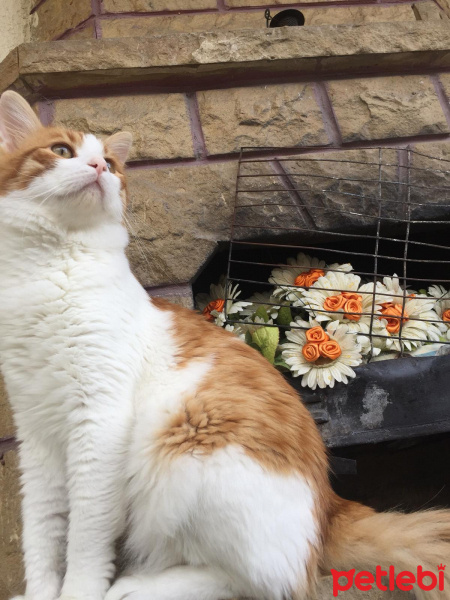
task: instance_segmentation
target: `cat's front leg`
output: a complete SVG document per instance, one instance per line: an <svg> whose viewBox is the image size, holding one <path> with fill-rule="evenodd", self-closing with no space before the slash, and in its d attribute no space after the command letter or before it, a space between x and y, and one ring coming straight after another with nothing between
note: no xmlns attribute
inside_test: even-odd
<svg viewBox="0 0 450 600"><path fill-rule="evenodd" d="M60 595L65 566L65 559L68 503L65 482L65 465L64 456L60 449L48 441L38 440L28 437L22 443L19 451L22 475L22 517L23 525L22 542L24 557L26 584L25 597L29 600L54 600Z"/></svg>
<svg viewBox="0 0 450 600"><path fill-rule="evenodd" d="M124 465L127 448L128 418L120 409L101 414L84 414L82 422L73 429L68 449L68 467L70 511L67 553L67 569L60 600L102 600L111 583L115 570L115 542L123 530L125 522L125 510L124 506L125 484Z"/></svg>

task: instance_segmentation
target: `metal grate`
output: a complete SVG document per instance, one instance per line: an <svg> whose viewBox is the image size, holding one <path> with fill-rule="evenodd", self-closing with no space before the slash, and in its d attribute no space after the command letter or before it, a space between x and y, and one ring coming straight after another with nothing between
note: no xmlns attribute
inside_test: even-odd
<svg viewBox="0 0 450 600"><path fill-rule="evenodd" d="M450 220L450 161L404 148L378 147L343 151L335 149L319 154L300 155L296 148L243 148L240 153L227 273L228 281L247 289L267 290L274 285L268 281L271 270L277 267L290 268L285 259L301 251L325 260L326 264L352 262L353 272L365 281L374 283L370 311L350 315L370 315L370 331L366 334L373 349L373 339L387 337L374 331L374 322L380 315L376 310L375 283L396 273L403 289L401 294L389 294L402 308L398 333L389 337L398 340L403 354L403 341L424 342L417 337L404 337L405 305L409 295L408 288L424 288L432 284L441 284L448 290L450 286L450 251L448 231ZM244 321L232 319L225 313L227 323L240 323ZM443 323L432 319L414 319L435 323ZM315 283L314 289L324 290Z"/></svg>

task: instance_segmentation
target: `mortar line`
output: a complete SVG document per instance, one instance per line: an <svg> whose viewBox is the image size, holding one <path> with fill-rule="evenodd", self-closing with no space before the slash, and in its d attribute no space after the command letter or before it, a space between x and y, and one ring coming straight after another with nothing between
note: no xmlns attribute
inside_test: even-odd
<svg viewBox="0 0 450 600"><path fill-rule="evenodd" d="M450 130L450 99L447 95L438 74L430 75L430 79L432 80L436 93L439 99L440 104Z"/></svg>
<svg viewBox="0 0 450 600"><path fill-rule="evenodd" d="M313 85L315 97L321 111L323 119L325 130L331 143L335 146L341 146L343 141L336 116L330 99L326 85L324 82L315 82Z"/></svg>
<svg viewBox="0 0 450 600"><path fill-rule="evenodd" d="M90 15L87 19L83 21L74 27L65 31L64 33L56 37L53 41L58 41L62 40L69 39L72 34L77 32L82 31L86 28L89 23L94 22L94 27L95 29L95 24L97 17Z"/></svg>
<svg viewBox="0 0 450 600"><path fill-rule="evenodd" d="M96 39L102 39L102 35L101 22L99 18L103 11L102 0L91 0L91 9L94 16L94 30Z"/></svg>
<svg viewBox="0 0 450 600"><path fill-rule="evenodd" d="M29 14L31 15L39 9L47 0L40 0L31 10Z"/></svg>
<svg viewBox="0 0 450 600"><path fill-rule="evenodd" d="M225 3L225 0L217 0L217 8L219 12L224 12L228 10L228 9Z"/></svg>
<svg viewBox="0 0 450 600"><path fill-rule="evenodd" d="M190 124L194 154L195 158L205 158L208 154L201 122L200 114L196 92L189 92L184 95Z"/></svg>

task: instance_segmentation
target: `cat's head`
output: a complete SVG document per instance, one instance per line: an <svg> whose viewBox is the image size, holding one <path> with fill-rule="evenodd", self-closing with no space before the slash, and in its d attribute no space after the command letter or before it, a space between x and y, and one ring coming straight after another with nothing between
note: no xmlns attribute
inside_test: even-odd
<svg viewBox="0 0 450 600"><path fill-rule="evenodd" d="M8 204L16 202L18 212L41 215L52 221L55 225L68 229L90 228L107 223L121 223L127 200L127 193L124 166L131 143L131 134L124 132L117 133L103 141L92 135L57 127L44 127L28 103L17 93L8 90L0 98L0 134L3 152L0 157L0 210L4 199L8 199Z"/></svg>

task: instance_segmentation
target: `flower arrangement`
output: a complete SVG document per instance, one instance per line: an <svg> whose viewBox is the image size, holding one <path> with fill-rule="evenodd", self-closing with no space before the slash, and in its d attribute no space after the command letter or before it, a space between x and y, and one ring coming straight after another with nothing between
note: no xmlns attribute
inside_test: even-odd
<svg viewBox="0 0 450 600"><path fill-rule="evenodd" d="M274 287L265 293L257 292L246 300L238 299L241 293L237 285L226 284L226 277L222 276L217 284L210 285L210 294L197 294L196 300L197 307L207 319L228 330L259 351L278 369L291 372L294 377L302 376L302 386L314 389L334 386L336 382L347 383L349 378L355 377L354 367L371 361L392 359L407 354L415 356L437 353L450 338L450 291L438 285L416 291L402 286L398 276L384 277L382 281L363 282L348 263L327 265L324 261L300 252L296 258L289 258L285 267L273 269L268 281Z"/></svg>

